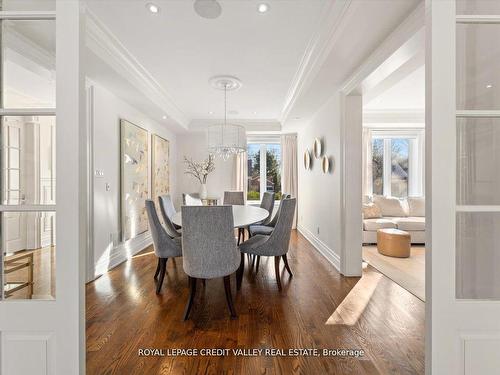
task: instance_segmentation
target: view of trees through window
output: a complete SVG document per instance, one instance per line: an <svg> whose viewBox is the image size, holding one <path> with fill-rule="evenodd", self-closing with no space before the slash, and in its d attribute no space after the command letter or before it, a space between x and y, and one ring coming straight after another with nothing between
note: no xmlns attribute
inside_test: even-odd
<svg viewBox="0 0 500 375"><path fill-rule="evenodd" d="M248 156L248 185L247 200L261 200L260 191L271 191L275 192L275 199L281 199L281 144L248 144L247 152ZM265 163L261 163L261 157L265 157ZM265 180L265 185L261 182Z"/></svg>
<svg viewBox="0 0 500 375"><path fill-rule="evenodd" d="M404 197L408 196L409 149L409 139L391 139L391 195L397 197Z"/></svg>
<svg viewBox="0 0 500 375"><path fill-rule="evenodd" d="M372 168L373 190L373 194L378 195L383 195L383 185L384 181L383 174L384 139L372 139Z"/></svg>
<svg viewBox="0 0 500 375"><path fill-rule="evenodd" d="M406 138L392 138L388 139L378 138L372 139L372 170L373 194L380 195L389 195L397 197L404 197L408 196L409 164L409 158L410 140ZM390 167L390 180L385 182L391 186L384 186L384 169ZM390 147L390 160L385 161L384 156L384 147Z"/></svg>

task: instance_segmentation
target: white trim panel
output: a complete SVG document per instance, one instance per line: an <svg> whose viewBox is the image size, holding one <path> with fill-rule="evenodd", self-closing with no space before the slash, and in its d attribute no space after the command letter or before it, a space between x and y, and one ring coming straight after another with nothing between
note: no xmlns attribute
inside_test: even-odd
<svg viewBox="0 0 500 375"><path fill-rule="evenodd" d="M315 247L317 251L327 259L336 269L336 270L340 272L340 258L338 254L334 250L330 248L323 242L318 238L311 232L303 226L299 224L296 229Z"/></svg>
<svg viewBox="0 0 500 375"><path fill-rule="evenodd" d="M54 362L55 355L54 350L53 335L49 332L18 332L2 331L0 345L2 349L2 353L0 373L7 375L13 374L18 375L49 375L55 373Z"/></svg>

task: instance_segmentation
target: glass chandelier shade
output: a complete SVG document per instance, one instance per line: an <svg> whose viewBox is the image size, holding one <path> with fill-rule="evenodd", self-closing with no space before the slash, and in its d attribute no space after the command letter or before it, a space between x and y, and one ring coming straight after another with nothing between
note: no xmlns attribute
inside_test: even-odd
<svg viewBox="0 0 500 375"><path fill-rule="evenodd" d="M209 153L220 157L224 160L226 160L232 155L245 152L247 146L246 131L244 126L230 123L227 123L227 85L224 85L224 123L212 125L208 126L208 149Z"/></svg>
<svg viewBox="0 0 500 375"><path fill-rule="evenodd" d="M224 160L226 160L233 154L241 153L246 151L247 144L246 135L246 131L244 127L240 125L224 123L225 124L219 124L208 126L208 149L210 153L219 156Z"/></svg>

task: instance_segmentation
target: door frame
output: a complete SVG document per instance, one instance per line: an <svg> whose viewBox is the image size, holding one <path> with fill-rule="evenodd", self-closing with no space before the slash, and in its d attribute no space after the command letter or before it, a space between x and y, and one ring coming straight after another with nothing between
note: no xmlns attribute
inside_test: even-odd
<svg viewBox="0 0 500 375"><path fill-rule="evenodd" d="M0 338L3 344L8 343L13 345L11 349L18 347L27 341L36 343L47 351L44 358L45 368L40 372L73 375L85 373L85 295L84 291L85 269L85 214L86 190L82 180L82 175L86 166L85 149L85 107L84 34L84 9L78 0L56 1L56 11L0 11L0 19L31 20L55 20L56 60L57 71L56 90L57 109L28 110L0 109L0 116L33 115L56 115L56 144L58 157L56 161L56 205L48 205L0 206L2 212L13 212L55 211L57 215L56 222L57 243L56 252L56 296L54 300L17 300L1 301ZM29 361L31 352L27 350L20 354ZM0 261L0 269L4 263ZM7 348L2 345L1 350Z"/></svg>
<svg viewBox="0 0 500 375"><path fill-rule="evenodd" d="M425 27L425 6L422 2L409 15L354 72L344 83L340 88L342 121L341 126L341 174L342 178L341 201L342 206L341 221L341 243L340 272L346 276L362 276L362 271L362 122L362 95L367 78L392 57L396 63L402 63L401 56L395 56L397 51L404 45L411 42L411 38Z"/></svg>

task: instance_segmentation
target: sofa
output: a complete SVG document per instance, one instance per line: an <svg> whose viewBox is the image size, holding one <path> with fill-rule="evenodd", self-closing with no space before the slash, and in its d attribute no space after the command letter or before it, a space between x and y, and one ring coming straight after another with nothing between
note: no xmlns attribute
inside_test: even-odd
<svg viewBox="0 0 500 375"><path fill-rule="evenodd" d="M404 198L388 197L376 195L372 197L365 197L363 208L363 244L377 244L377 230L385 228L393 228L405 231L410 234L412 244L425 244L425 197L412 197Z"/></svg>

